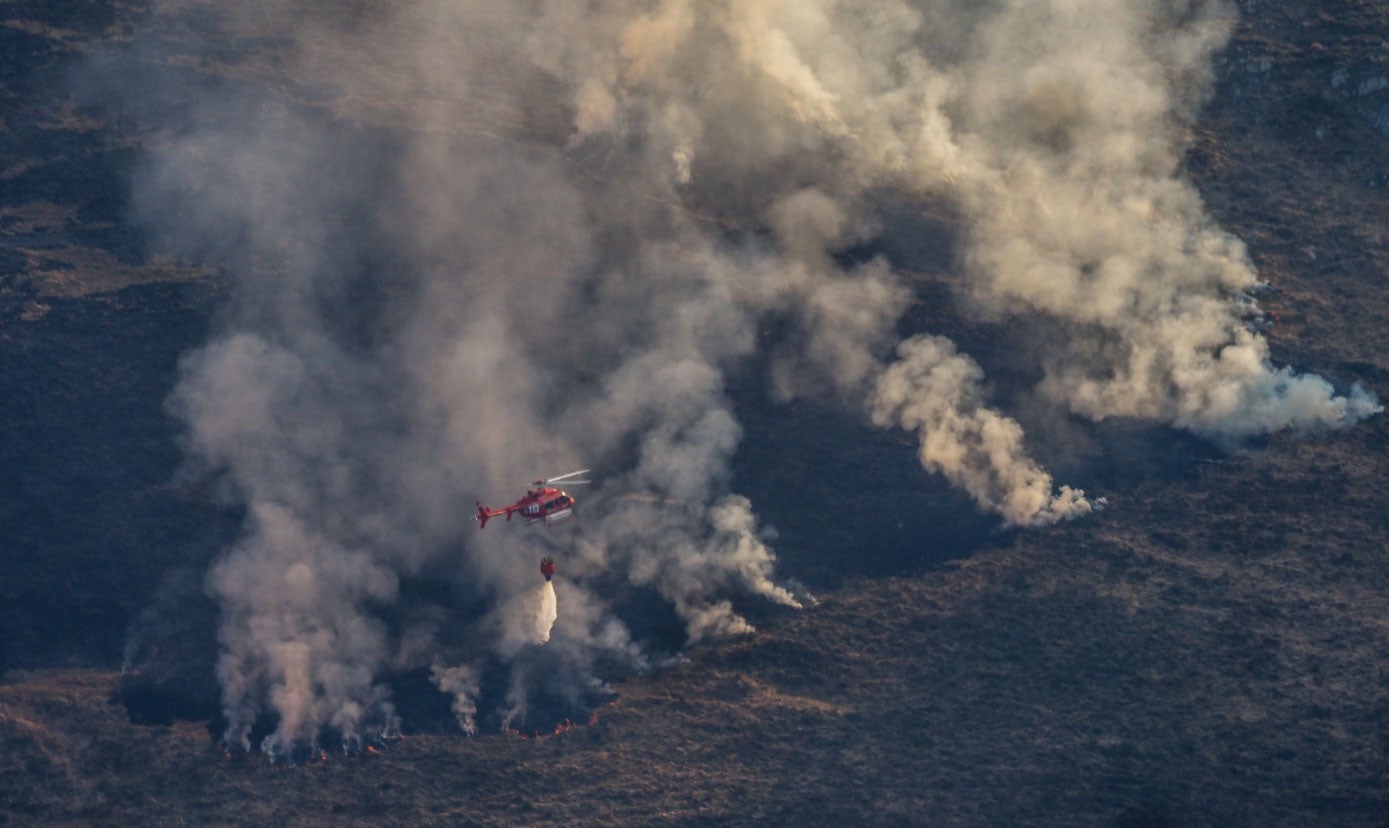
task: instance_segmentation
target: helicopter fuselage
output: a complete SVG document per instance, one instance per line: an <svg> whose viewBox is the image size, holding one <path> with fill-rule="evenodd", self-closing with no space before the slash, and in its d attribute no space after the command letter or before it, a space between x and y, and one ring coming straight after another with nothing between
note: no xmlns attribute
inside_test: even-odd
<svg viewBox="0 0 1389 828"><path fill-rule="evenodd" d="M542 522L546 525L555 525L573 518L574 498L561 489L549 486L527 491L526 495L511 505L498 509L492 509L478 504L478 511L476 517L480 523L480 528L485 528L486 523L491 517L504 516L509 522L513 514L518 514L529 522Z"/></svg>

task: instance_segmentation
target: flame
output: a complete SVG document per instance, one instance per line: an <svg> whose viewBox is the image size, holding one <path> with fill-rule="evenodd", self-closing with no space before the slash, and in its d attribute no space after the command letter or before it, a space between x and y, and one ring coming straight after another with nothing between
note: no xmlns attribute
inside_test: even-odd
<svg viewBox="0 0 1389 828"><path fill-rule="evenodd" d="M533 739L555 736L570 732L581 725L567 718L555 726L553 730L549 732L534 731L529 733L512 727L503 727L502 732L519 739L527 741ZM591 713L586 725L591 726L598 722L598 714L596 710Z"/></svg>

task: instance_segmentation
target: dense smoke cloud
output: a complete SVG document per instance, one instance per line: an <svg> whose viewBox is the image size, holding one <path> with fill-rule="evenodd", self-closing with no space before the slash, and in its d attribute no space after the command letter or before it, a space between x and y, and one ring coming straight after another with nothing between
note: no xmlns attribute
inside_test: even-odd
<svg viewBox="0 0 1389 828"><path fill-rule="evenodd" d="M962 486L981 506L997 512L1011 523L1022 525L1046 524L1087 512L1095 507L1080 492L1066 485L1055 491L1052 478L1029 458L1022 446L1023 432L1019 423L983 405L977 394L982 372L977 363L957 353L952 343L942 338L922 336L904 342L899 350L900 359L879 377L874 404L874 420L883 426L895 423L918 432L921 439L920 459L927 469L939 471Z"/></svg>
<svg viewBox="0 0 1389 828"><path fill-rule="evenodd" d="M1013 525L1052 523L1093 509L1083 491L1060 485L1028 455L1021 425L991 404L980 364L931 331L899 344L897 325L912 295L910 269L955 266L979 320L1044 319L1053 335L1032 345L1042 398L1077 416L1149 418L1217 438L1348 424L1380 409L1362 390L1340 397L1325 380L1273 366L1253 322L1256 276L1240 244L1211 223L1179 167L1182 140L1230 23L1225 4L1192 0L1068 0L980 3L973 0L602 0L598 2L443 0L370 4L164 0L153 21L213 20L205 60L218 62L178 120L165 123L136 182L144 217L182 254L222 262L237 282L220 333L186 360L172 407L187 425L189 450L247 511L245 532L207 580L223 609L220 671L231 743L249 744L251 725L268 713L278 724L265 747L281 752L334 729L350 743L399 726L383 683L389 669L425 669L471 732L488 658L508 666L505 722L521 718L533 692L580 701L601 687L597 663L640 667L646 658L586 579L615 571L663 596L694 638L749 630L734 602L750 595L792 607L751 502L731 490L729 466L742 435L724 384L728 370L758 353L769 358L775 396L829 395L921 436L921 459ZM466 507L505 480L584 465L606 468L574 535L475 530ZM407 579L449 558L487 609L457 634L381 620ZM960 262L896 262L873 252L888 218L901 227L926 202L952 205ZM550 641L537 642L532 563L549 548L566 571ZM759 343L759 323L783 322L777 343Z"/></svg>

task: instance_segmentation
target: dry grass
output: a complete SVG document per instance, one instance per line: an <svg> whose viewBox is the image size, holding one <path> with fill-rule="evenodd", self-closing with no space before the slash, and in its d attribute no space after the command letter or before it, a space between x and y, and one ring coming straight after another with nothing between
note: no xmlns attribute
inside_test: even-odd
<svg viewBox="0 0 1389 828"><path fill-rule="evenodd" d="M90 668L10 673L0 685L0 823L11 825L396 825L749 824L1382 825L1389 805L1389 421L1381 417L1347 433L1267 444L1149 477L1111 495L1113 509L1083 521L992 541L966 560L908 578L832 568L834 559L813 549L783 549L785 567L812 566L841 580L805 613L769 619L761 633L697 648L678 667L627 681L592 722L543 739L501 734L413 734L377 754L288 767L224 756L202 721L134 726L113 699L120 677ZM1285 291L1266 300L1284 320L1272 333L1278 358L1389 392L1389 303L1383 291L1389 209L1380 189L1389 171L1389 141L1365 115L1370 102L1331 82L1339 70L1358 78L1383 71L1389 10L1357 0L1327 10L1318 2L1260 3L1241 26L1190 154L1190 168L1220 222L1246 241L1263 274ZM0 248L23 259L0 295L17 303L13 324L37 325L63 300L161 280L187 281L206 274L159 263L122 264L112 252L71 241L74 226L90 221L75 203L20 197L0 204ZM91 40L19 16L0 2L5 27L52 39L55 53L84 47ZM0 182L17 182L61 168L62 159L36 155L7 161ZM99 127L73 115L49 126L103 142ZM52 601L66 600L68 581L52 581ZM367 102L371 117L390 118L389 109Z"/></svg>

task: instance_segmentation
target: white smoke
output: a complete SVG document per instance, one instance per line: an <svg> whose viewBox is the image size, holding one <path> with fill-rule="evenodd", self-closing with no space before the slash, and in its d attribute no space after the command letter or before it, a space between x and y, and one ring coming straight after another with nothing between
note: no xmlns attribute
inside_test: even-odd
<svg viewBox="0 0 1389 828"><path fill-rule="evenodd" d="M974 361L957 353L952 343L940 337L918 337L904 342L899 349L900 359L879 377L873 417L881 425L897 424L919 432L921 439L920 458L927 470L938 471L966 490L979 504L1002 515L1010 523L1018 525L1046 524L1092 511L1093 506L1081 493L1067 486L1054 490L1052 478L1028 457L1022 445L1023 433L1020 424L982 404L978 385L984 373Z"/></svg>
<svg viewBox="0 0 1389 828"><path fill-rule="evenodd" d="M522 716L538 687L574 701L602 686L598 661L637 667L645 658L583 576L615 570L668 600L692 638L750 630L735 604L748 596L799 606L773 579L774 557L748 499L731 491L729 465L743 436L725 387L727 371L756 355L769 356L774 395L830 394L921 437L921 459L1013 525L1037 525L1085 513L1093 503L1031 460L1020 424L991 403L982 366L938 334L896 340L915 271L957 267L965 311L997 330L1016 361L1038 368L1040 398L1083 418L1144 417L1219 439L1346 425L1380 410L1373 396L1271 364L1266 342L1250 329L1257 278L1240 243L1212 224L1180 166L1184 134L1209 87L1210 59L1229 33L1228 5L1198 0L763 0L548 0L290 4L275 0L162 0L153 18L173 27L207 19L209 73L186 108L163 122L136 186L144 217L179 253L223 264L236 280L219 334L187 360L170 408L187 424L189 451L248 512L245 534L208 576L223 611L220 672L231 741L245 744L259 716L275 717L274 750L312 741L328 727L356 740L397 726L384 684L388 669L427 641L381 621L409 577L453 559L470 593L491 602L485 622L467 626L464 657L433 661L432 676L466 729L477 726L477 670L442 665L490 658L511 665L506 721ZM613 474L585 499L579 571L565 585L565 621L544 648L533 647L545 609L522 607L539 554L573 555L560 536L471 526L467 509L495 477L516 478L606 463ZM962 260L894 261L875 251L886 227L926 230L925 203L949 204ZM1016 319L1045 321L1045 341L1010 340ZM776 343L758 339L768 318L785 324ZM224 45L255 44L231 60Z"/></svg>
<svg viewBox="0 0 1389 828"><path fill-rule="evenodd" d="M476 729L477 700L480 694L480 677L477 669L468 665L448 667L441 662L435 662L431 667L431 680L440 691L453 697L451 708L456 717L460 727L466 734L475 735Z"/></svg>

